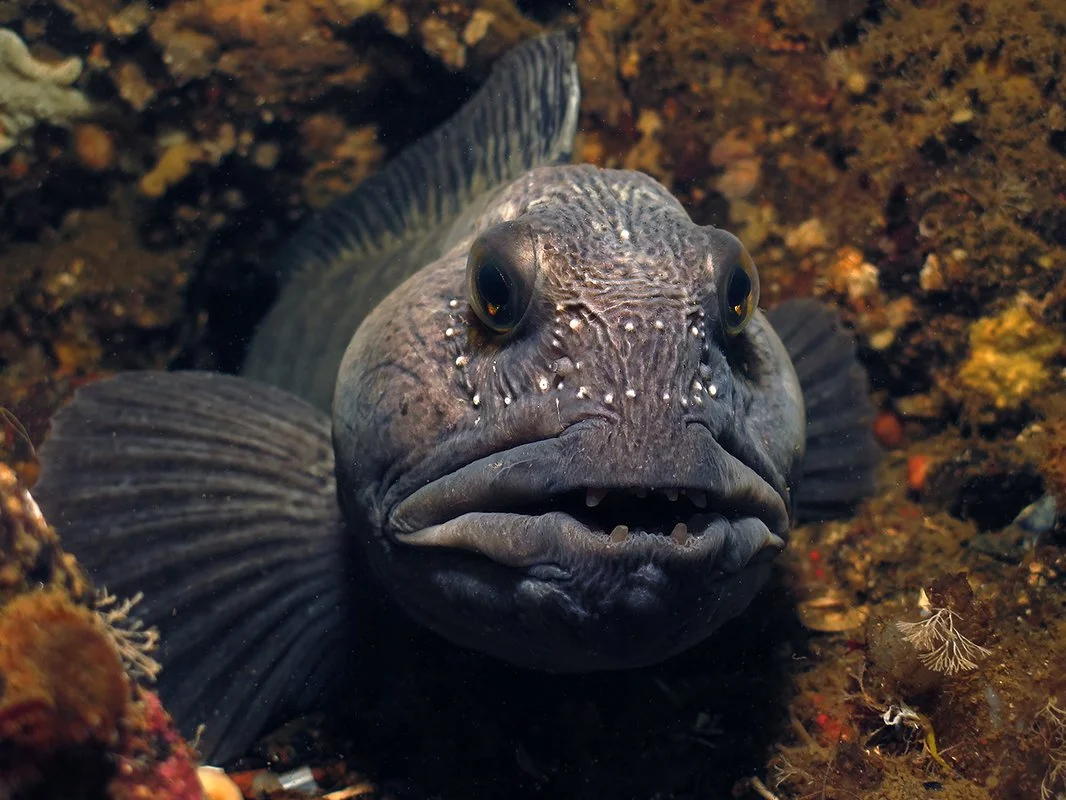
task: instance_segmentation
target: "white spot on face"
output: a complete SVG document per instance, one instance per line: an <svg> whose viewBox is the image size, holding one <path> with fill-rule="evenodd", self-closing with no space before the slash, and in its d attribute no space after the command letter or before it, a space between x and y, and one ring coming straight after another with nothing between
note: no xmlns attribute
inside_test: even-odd
<svg viewBox="0 0 1066 800"><path fill-rule="evenodd" d="M456 299L451 299L448 304L450 308L457 308L459 303L460 302Z"/></svg>
<svg viewBox="0 0 1066 800"><path fill-rule="evenodd" d="M623 229L619 232L620 238L624 241L628 241L630 237L630 231L627 229Z"/></svg>
<svg viewBox="0 0 1066 800"><path fill-rule="evenodd" d="M464 355L460 355L455 359L455 363L456 367L460 368L464 368L469 362L468 357Z"/></svg>
<svg viewBox="0 0 1066 800"><path fill-rule="evenodd" d="M564 386L564 384L561 380L556 386L557 390L562 390Z"/></svg>
<svg viewBox="0 0 1066 800"><path fill-rule="evenodd" d="M663 330L665 326L662 320L655 320L654 323L654 327L658 330Z"/></svg>
<svg viewBox="0 0 1066 800"><path fill-rule="evenodd" d="M569 322L569 326L572 330L576 331L580 329L582 325L581 319L573 318Z"/></svg>
<svg viewBox="0 0 1066 800"><path fill-rule="evenodd" d="M509 406L512 402L512 398L508 395L509 396L504 396L503 400L505 406Z"/></svg>
<svg viewBox="0 0 1066 800"><path fill-rule="evenodd" d="M699 337L700 335L700 330L695 326L690 327L690 332L693 337Z"/></svg>
<svg viewBox="0 0 1066 800"><path fill-rule="evenodd" d="M711 384L707 386L707 390L708 394L712 397L716 397L718 392L718 388L715 384Z"/></svg>
<svg viewBox="0 0 1066 800"><path fill-rule="evenodd" d="M445 330L445 335L446 337L450 337L454 336L455 332L455 328L450 327Z"/></svg>
<svg viewBox="0 0 1066 800"><path fill-rule="evenodd" d="M680 400L680 404L683 408L687 408L688 406L688 402L687 398L682 397Z"/></svg>
<svg viewBox="0 0 1066 800"><path fill-rule="evenodd" d="M698 394L693 396L693 398L694 402L698 405L702 405L703 403L703 398L701 394Z"/></svg>
<svg viewBox="0 0 1066 800"><path fill-rule="evenodd" d="M671 396L669 392L663 392L662 397L663 401L667 401L668 402L670 400Z"/></svg>
<svg viewBox="0 0 1066 800"><path fill-rule="evenodd" d="M576 393L578 398L586 398L589 396L589 392L588 387L584 386L580 386Z"/></svg>
<svg viewBox="0 0 1066 800"><path fill-rule="evenodd" d="M634 322L626 322L623 329L627 332L632 332L635 328Z"/></svg>
<svg viewBox="0 0 1066 800"><path fill-rule="evenodd" d="M551 343L552 347L557 348L558 348L562 345L561 344L559 340L555 338L554 337L551 341Z"/></svg>
<svg viewBox="0 0 1066 800"><path fill-rule="evenodd" d="M614 399L613 393L606 393L604 396L604 402L607 404L612 404Z"/></svg>
<svg viewBox="0 0 1066 800"><path fill-rule="evenodd" d="M550 388L550 383L548 378L542 376L538 378L537 384L540 391L545 392Z"/></svg>
<svg viewBox="0 0 1066 800"><path fill-rule="evenodd" d="M476 407L480 405L480 395L477 393L475 393L472 398L472 404Z"/></svg>
<svg viewBox="0 0 1066 800"><path fill-rule="evenodd" d="M564 311L564 305L560 303L557 303L555 307L556 312L560 312Z"/></svg>
<svg viewBox="0 0 1066 800"><path fill-rule="evenodd" d="M582 365L582 363L579 359L574 365L575 369L581 369Z"/></svg>
<svg viewBox="0 0 1066 800"><path fill-rule="evenodd" d="M630 398L634 398L636 395L636 391L633 389L627 389L625 392L626 397Z"/></svg>
<svg viewBox="0 0 1066 800"><path fill-rule="evenodd" d="M697 393L701 392L704 388L702 384L699 380L694 380L692 384L692 389Z"/></svg>

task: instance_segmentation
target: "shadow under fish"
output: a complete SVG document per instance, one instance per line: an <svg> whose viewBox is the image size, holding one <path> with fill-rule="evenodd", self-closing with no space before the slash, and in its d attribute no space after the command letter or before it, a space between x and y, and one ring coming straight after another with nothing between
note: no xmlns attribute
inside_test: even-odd
<svg viewBox="0 0 1066 800"><path fill-rule="evenodd" d="M503 58L479 92L457 115L310 222L278 259L283 292L254 336L242 377L193 372L125 374L83 387L54 420L35 494L67 545L99 583L118 595L145 594L138 612L162 633L160 692L185 732L207 725L200 742L206 759L225 760L243 752L270 721L321 705L358 643L360 620L386 599L455 643L528 667L560 672L618 669L656 663L693 646L749 605L797 519L845 514L871 490L876 460L864 374L833 312L804 299L761 313L757 269L739 240L721 229L695 225L667 189L643 173L567 165L577 124L579 95L573 36L555 34L528 41Z"/></svg>

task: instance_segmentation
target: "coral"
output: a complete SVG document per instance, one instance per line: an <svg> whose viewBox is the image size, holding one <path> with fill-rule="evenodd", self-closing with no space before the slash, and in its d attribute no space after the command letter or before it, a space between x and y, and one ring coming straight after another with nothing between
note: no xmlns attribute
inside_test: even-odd
<svg viewBox="0 0 1066 800"><path fill-rule="evenodd" d="M129 689L116 648L103 625L91 610L74 604L63 593L53 590L22 594L0 609L0 710L0 739L22 750L7 767L26 757L26 751L49 754L60 748L95 743L109 746L117 742L117 726L125 711Z"/></svg>
<svg viewBox="0 0 1066 800"><path fill-rule="evenodd" d="M1049 764L1040 786L1041 800L1052 800L1060 795L1054 790L1057 785L1066 791L1066 710L1058 706L1054 697L1051 697L1037 715L1034 726L1046 745Z"/></svg>
<svg viewBox="0 0 1066 800"><path fill-rule="evenodd" d="M978 669L977 659L992 652L974 643L961 634L955 626L960 616L948 608L932 609L929 618L918 622L897 622L897 627L918 652L921 662L931 670L951 675L957 672Z"/></svg>
<svg viewBox="0 0 1066 800"><path fill-rule="evenodd" d="M89 115L93 109L90 101L73 84L81 74L82 64L80 58L72 57L58 64L48 64L33 57L24 42L13 32L7 29L0 29L0 153L15 145L19 135L40 121L62 126Z"/></svg>
<svg viewBox="0 0 1066 800"><path fill-rule="evenodd" d="M129 613L144 597L139 593L133 597L120 602L118 598L104 590L99 590L93 607L105 627L109 632L128 674L135 678L151 681L156 678L161 668L152 655L159 642L159 634L155 628L145 628L141 620Z"/></svg>
<svg viewBox="0 0 1066 800"><path fill-rule="evenodd" d="M1016 300L1012 306L997 316L979 320L971 326L969 334L971 350L969 357L959 370L959 379L964 387L1001 409L1016 408L1046 388L1051 380L1050 359L1057 355L1066 341L1066 337L1040 323L1032 314L1032 301L1023 297Z"/></svg>

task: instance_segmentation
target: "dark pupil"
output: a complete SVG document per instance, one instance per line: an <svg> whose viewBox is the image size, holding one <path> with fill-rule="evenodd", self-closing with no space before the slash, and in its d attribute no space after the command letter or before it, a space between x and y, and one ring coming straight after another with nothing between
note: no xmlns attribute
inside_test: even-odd
<svg viewBox="0 0 1066 800"><path fill-rule="evenodd" d="M504 323L508 321L511 311L509 305L511 298L511 283L507 275L499 265L492 263L481 266L477 273L476 284L477 290L486 310L492 318Z"/></svg>
<svg viewBox="0 0 1066 800"><path fill-rule="evenodd" d="M752 287L751 279L743 269L738 268L733 270L727 289L727 306L736 316L737 320L741 319Z"/></svg>

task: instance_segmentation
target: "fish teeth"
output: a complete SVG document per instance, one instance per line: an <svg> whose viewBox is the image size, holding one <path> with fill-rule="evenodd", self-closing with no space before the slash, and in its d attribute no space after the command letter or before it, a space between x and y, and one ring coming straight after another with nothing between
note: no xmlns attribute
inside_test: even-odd
<svg viewBox="0 0 1066 800"><path fill-rule="evenodd" d="M688 497L695 506L701 509L707 508L707 497L705 492L700 490L688 490Z"/></svg>
<svg viewBox="0 0 1066 800"><path fill-rule="evenodd" d="M596 488L586 488L586 507L592 508L598 505L608 493L608 489Z"/></svg>
<svg viewBox="0 0 1066 800"><path fill-rule="evenodd" d="M629 535L629 530L628 526L618 525L611 530L609 537L610 542L617 544L626 541Z"/></svg>
<svg viewBox="0 0 1066 800"><path fill-rule="evenodd" d="M690 537L686 523L677 523L671 531L670 536L678 545L685 545Z"/></svg>

